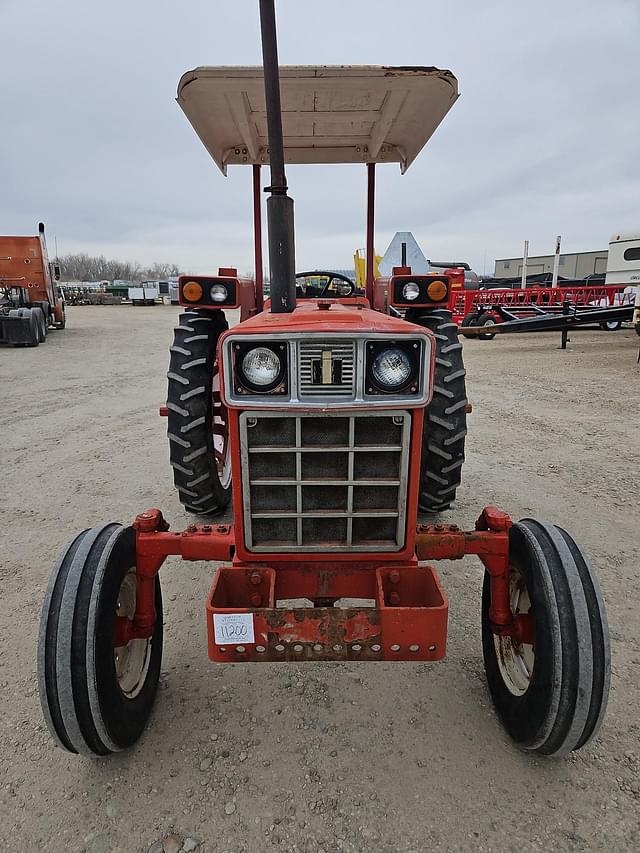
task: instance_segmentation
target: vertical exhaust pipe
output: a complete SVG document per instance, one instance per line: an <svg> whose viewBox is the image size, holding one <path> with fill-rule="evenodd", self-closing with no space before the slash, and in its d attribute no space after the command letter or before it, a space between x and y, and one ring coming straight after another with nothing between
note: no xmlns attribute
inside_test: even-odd
<svg viewBox="0 0 640 853"><path fill-rule="evenodd" d="M294 200L288 196L285 171L276 28L274 0L260 0L261 31L270 168L270 186L265 189L271 194L267 200L267 215L269 258L271 282L271 313L289 313L294 310L296 301L295 285Z"/></svg>

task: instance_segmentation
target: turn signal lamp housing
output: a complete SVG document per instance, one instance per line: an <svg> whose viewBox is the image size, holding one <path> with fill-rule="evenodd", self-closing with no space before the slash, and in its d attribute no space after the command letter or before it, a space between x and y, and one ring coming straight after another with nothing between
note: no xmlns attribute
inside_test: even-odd
<svg viewBox="0 0 640 853"><path fill-rule="evenodd" d="M180 276L178 281L179 287L179 304L192 307L205 308L234 308L239 307L239 292L240 288L236 270L231 268L220 268L218 276Z"/></svg>
<svg viewBox="0 0 640 853"><path fill-rule="evenodd" d="M389 296L388 302L391 306L404 308L427 307L443 307L447 305L450 289L450 281L447 275L413 275L403 271L407 268L401 268L403 272L398 274L394 271L388 292Z"/></svg>

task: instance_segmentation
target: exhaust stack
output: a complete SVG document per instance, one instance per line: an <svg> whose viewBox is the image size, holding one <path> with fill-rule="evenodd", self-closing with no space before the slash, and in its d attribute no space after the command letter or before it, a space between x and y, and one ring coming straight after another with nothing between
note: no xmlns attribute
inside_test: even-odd
<svg viewBox="0 0 640 853"><path fill-rule="evenodd" d="M271 282L271 313L291 313L296 305L295 282L294 209L293 199L288 196L285 172L276 29L274 0L260 0L260 12L265 94L270 160L270 186L264 189L271 194L267 200L267 212L269 259Z"/></svg>

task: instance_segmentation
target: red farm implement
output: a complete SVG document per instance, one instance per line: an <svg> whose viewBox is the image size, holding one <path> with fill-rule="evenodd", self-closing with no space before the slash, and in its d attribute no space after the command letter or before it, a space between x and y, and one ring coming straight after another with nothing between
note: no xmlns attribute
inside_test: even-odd
<svg viewBox="0 0 640 853"><path fill-rule="evenodd" d="M462 290L450 291L449 308L452 312L454 321L461 327L491 325L509 320L516 316L520 318L531 317L544 313L548 315L561 314L568 304L577 309L621 307L626 285L591 285L577 286L573 286L515 288L511 289ZM620 323L602 320L601 327L608 330L619 328ZM598 322L597 318L591 322Z"/></svg>
<svg viewBox="0 0 640 853"><path fill-rule="evenodd" d="M374 165L397 162L405 172L458 97L454 74L429 67L278 67L273 0L261 0L264 68L198 68L181 77L177 100L221 171L234 164L253 166L256 282L240 279L233 268L220 269L218 275L180 278L180 302L184 307L171 349L166 407L171 465L180 502L201 519L182 531L172 532L159 509L143 511L129 527L110 523L79 534L63 552L52 573L43 608L38 651L39 686L44 714L54 739L68 751L102 755L132 746L147 725L160 673L163 621L160 570L168 555L216 564L205 608L210 659L245 664L263 661L436 661L446 654L448 601L432 562L478 555L483 566L482 639L487 681L498 713L511 737L526 751L563 755L584 745L597 731L606 707L610 668L606 617L594 573L571 535L557 527L528 518L517 523L494 507L484 508L471 532L438 519L419 524L419 508L438 513L450 507L461 478L468 407L461 345L447 305L451 283L448 275L417 276L407 267L396 268L389 279L373 279ZM295 274L293 202L287 191L285 163L365 163L368 171L366 294L358 294L352 281L324 269ZM271 166L267 205L271 283L270 299L263 299L260 201L261 165ZM239 307L240 323L229 330L224 313ZM214 520L232 502L233 524Z"/></svg>

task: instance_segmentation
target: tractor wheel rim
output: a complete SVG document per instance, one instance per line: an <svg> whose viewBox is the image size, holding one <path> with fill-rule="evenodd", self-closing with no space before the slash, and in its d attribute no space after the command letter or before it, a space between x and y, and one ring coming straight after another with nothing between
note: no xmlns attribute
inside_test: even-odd
<svg viewBox="0 0 640 853"><path fill-rule="evenodd" d="M122 693L129 699L134 699L141 691L144 685L149 668L151 656L151 638L145 639L133 639L125 645L114 648L114 660L117 683ZM127 572L121 584L117 599L115 615L133 620L136 606L136 571L133 567Z"/></svg>
<svg viewBox="0 0 640 853"><path fill-rule="evenodd" d="M220 373L217 363L214 369L212 387L212 397L213 413L212 424L214 453L219 480L222 488L227 489L231 481L231 458L229 441L228 418L227 410L221 401L220 388Z"/></svg>
<svg viewBox="0 0 640 853"><path fill-rule="evenodd" d="M503 681L509 692L518 697L524 695L528 689L532 678L535 660L535 650L532 644L516 641L511 636L493 636L497 662ZM523 575L518 569L512 566L510 570L509 581L509 592L511 611L514 615L530 613L531 605L529 594Z"/></svg>

